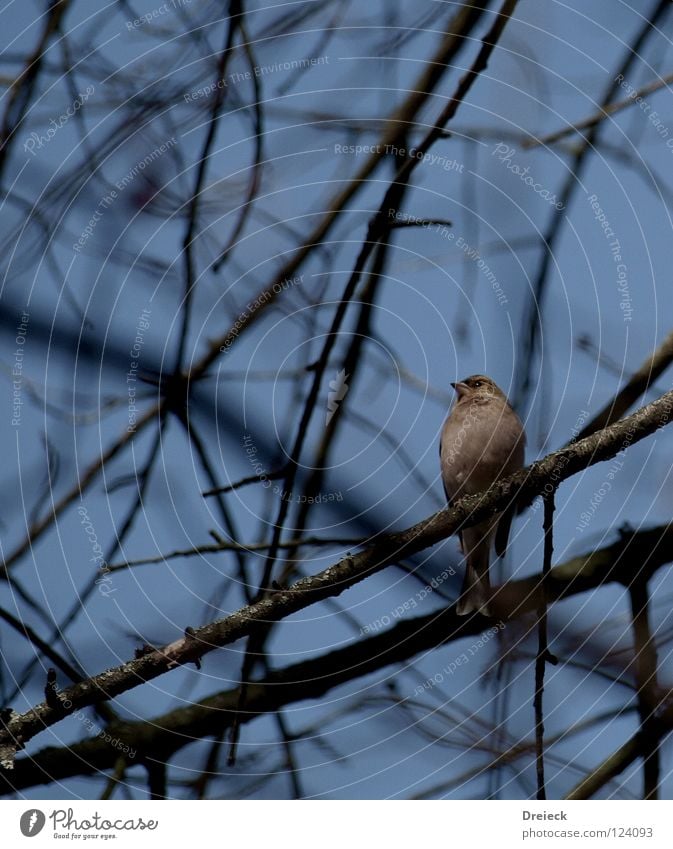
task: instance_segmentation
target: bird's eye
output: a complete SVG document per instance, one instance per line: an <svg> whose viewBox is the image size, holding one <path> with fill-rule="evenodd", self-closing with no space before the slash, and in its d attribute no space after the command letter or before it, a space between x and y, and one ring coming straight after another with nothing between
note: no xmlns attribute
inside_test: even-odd
<svg viewBox="0 0 673 849"><path fill-rule="evenodd" d="M482 386L483 384L483 382L481 381L477 381L473 384L474 388L478 388Z"/></svg>

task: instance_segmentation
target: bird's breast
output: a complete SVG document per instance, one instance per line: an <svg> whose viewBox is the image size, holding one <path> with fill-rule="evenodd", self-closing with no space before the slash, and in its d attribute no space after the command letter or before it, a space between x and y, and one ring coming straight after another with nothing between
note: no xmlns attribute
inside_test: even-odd
<svg viewBox="0 0 673 849"><path fill-rule="evenodd" d="M447 494L451 498L484 490L501 477L521 467L523 463L524 439L522 427L518 418L508 405L491 404L455 406L443 427L440 450L442 477Z"/></svg>

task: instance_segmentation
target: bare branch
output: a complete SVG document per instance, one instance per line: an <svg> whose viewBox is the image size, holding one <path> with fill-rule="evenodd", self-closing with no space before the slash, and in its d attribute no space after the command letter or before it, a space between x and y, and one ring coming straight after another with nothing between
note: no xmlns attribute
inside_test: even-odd
<svg viewBox="0 0 673 849"><path fill-rule="evenodd" d="M650 626L650 609L647 576L637 574L629 589L633 622L635 679L638 696L638 707L640 722L640 740L643 745L640 753L643 760L643 799L658 799L660 773L660 752L655 717L660 705L659 689L657 682L657 653Z"/></svg>
<svg viewBox="0 0 673 849"><path fill-rule="evenodd" d="M393 627L330 652L269 673L260 681L250 683L247 707L241 718L244 723L298 701L319 698L335 687L395 664L403 663L418 654L481 632L490 622L483 616L457 617L453 606L426 615L403 620ZM115 723L106 728L107 734L63 748L49 747L17 762L14 772L0 771L0 792L8 793L38 784L113 768L119 756L117 740L138 752L148 751L156 757L167 758L196 738L216 736L231 725L239 697L239 689L214 694L198 703L179 708L147 721ZM643 576L651 576L664 565L673 562L673 523L622 536L610 546L575 558L552 569L548 582L548 601L555 602L615 582L627 585L631 581L634 562L643 567ZM519 616L537 610L542 591L540 579L534 576L506 584Z"/></svg>
<svg viewBox="0 0 673 849"><path fill-rule="evenodd" d="M272 544L267 542L248 544L222 541L224 542L183 549L152 557L142 558L110 565L106 568L108 572L120 571L137 566L162 563L168 560L183 557L201 556L205 554L225 551L242 552L250 552L267 551ZM295 549L301 547L308 547L359 546L372 541L365 538L346 538L298 537L278 544L279 549Z"/></svg>
<svg viewBox="0 0 673 849"><path fill-rule="evenodd" d="M578 123L569 125L545 136L539 137L532 137L523 144L523 148L532 148L543 145L551 145L569 136L595 127L609 117L616 114L634 104L641 102L643 98L663 88L668 88L673 81L673 73L663 78L653 81L633 92L625 99L604 105L592 116Z"/></svg>
<svg viewBox="0 0 673 849"><path fill-rule="evenodd" d="M582 439L614 422L621 418L627 411L668 367L673 361L673 332L671 332L660 345L643 363L632 375L616 396L603 407L582 430L578 435L577 440Z"/></svg>
<svg viewBox="0 0 673 849"><path fill-rule="evenodd" d="M289 588L275 593L241 609L227 617L194 630L189 639L183 637L164 647L70 687L62 693L67 715L79 708L105 701L157 677L182 664L196 662L205 654L239 639L327 598L335 596L399 560L435 544L453 534L461 527L469 527L505 509L514 499L524 504L580 471L609 458L669 423L673 406L672 391L626 418L591 436L551 454L490 488L487 492L463 498L452 507L444 509L406 530L384 536L374 545L331 566L318 574L301 579ZM1 766L11 766L14 751L43 730L65 717L43 703L21 715L14 715L0 732ZM522 606L519 600L514 607L506 585L493 599L494 610L504 618L520 615Z"/></svg>
<svg viewBox="0 0 673 849"><path fill-rule="evenodd" d="M542 588L540 606L538 610L539 621L538 625L539 643L535 666L535 692L534 696L537 786L537 800L546 800L545 776L544 767L544 725L543 702L545 669L547 662L556 662L549 652L547 627L548 623L547 610L547 586L550 573L553 550L553 536L554 490L548 494L544 498L544 559L542 575Z"/></svg>
<svg viewBox="0 0 673 849"><path fill-rule="evenodd" d="M466 42L466 38L480 20L489 0L476 0L461 7L451 21L438 50L428 62L404 103L390 118L374 154L370 157L347 185L332 201L328 212L322 216L320 222L268 286L263 287L250 302L257 305L240 318L238 323L212 342L206 354L192 372L193 379L198 379L220 355L220 349L230 347L241 333L255 322L282 290L275 286L294 275L314 249L323 242L349 201L366 185L369 178L386 155L387 149L398 144L401 137L413 123L419 111L428 100L457 54Z"/></svg>

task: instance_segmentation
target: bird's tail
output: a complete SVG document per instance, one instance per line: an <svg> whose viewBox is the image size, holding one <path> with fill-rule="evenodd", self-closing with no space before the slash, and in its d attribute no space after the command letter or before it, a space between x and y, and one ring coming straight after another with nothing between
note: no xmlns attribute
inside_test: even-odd
<svg viewBox="0 0 673 849"><path fill-rule="evenodd" d="M491 541L492 534L482 528L476 527L463 531L463 540L465 547L465 554L466 570L461 593L456 606L457 615L464 616L476 611L486 616L491 615L488 605L491 591L489 576L489 568Z"/></svg>

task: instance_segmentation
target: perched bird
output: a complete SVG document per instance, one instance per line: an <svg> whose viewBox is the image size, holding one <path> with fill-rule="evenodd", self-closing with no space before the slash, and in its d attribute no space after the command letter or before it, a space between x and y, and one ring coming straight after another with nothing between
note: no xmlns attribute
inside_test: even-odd
<svg viewBox="0 0 673 849"><path fill-rule="evenodd" d="M457 398L443 426L440 443L441 472L444 488L449 504L464 496L486 490L496 481L513 473L524 465L525 435L522 423L500 388L486 375L474 375L452 385L457 394ZM490 616L488 601L490 594L489 571L491 548L494 541L498 556L502 555L506 548L513 510L508 510L460 532L461 549L465 559L466 569L462 592L457 604L457 615L466 615L476 610Z"/></svg>

